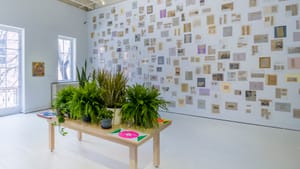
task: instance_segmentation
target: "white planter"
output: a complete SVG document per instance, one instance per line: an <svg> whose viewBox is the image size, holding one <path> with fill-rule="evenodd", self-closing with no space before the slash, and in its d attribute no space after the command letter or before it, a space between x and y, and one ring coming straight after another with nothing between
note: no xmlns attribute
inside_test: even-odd
<svg viewBox="0 0 300 169"><path fill-rule="evenodd" d="M107 108L108 110L112 110L114 112L112 122L113 125L120 125L121 123L121 116L120 111L121 113L121 108Z"/></svg>

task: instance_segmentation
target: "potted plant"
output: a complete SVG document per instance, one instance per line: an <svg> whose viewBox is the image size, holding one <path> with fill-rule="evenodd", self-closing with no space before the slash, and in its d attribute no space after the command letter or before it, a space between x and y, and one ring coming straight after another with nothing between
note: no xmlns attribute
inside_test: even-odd
<svg viewBox="0 0 300 169"><path fill-rule="evenodd" d="M78 88L74 94L74 95L71 102L70 103L70 111L71 109L70 117L73 119L82 119L87 122L95 123L99 123L99 122L98 118L97 118L100 111L104 106L104 101L102 95L102 90L97 86L96 81L91 81L93 82L85 82L84 87Z"/></svg>
<svg viewBox="0 0 300 169"><path fill-rule="evenodd" d="M111 109L114 113L114 115L113 124L116 125L120 124L121 121L120 112L122 105L125 101L126 86L128 80L125 76L123 72L118 72L114 74L110 72L103 70L99 70L96 78L98 83L99 87L103 89L103 96L105 103L106 107Z"/></svg>
<svg viewBox="0 0 300 169"><path fill-rule="evenodd" d="M70 85L62 89L58 92L56 97L53 101L52 108L56 110L57 114L58 121L59 123L63 123L65 121L65 117L70 117L70 103L73 97L75 92L78 89L75 87Z"/></svg>
<svg viewBox="0 0 300 169"><path fill-rule="evenodd" d="M113 111L105 108L102 108L98 116L99 121L100 119L100 124L103 129L108 129L112 127L112 121L113 115Z"/></svg>
<svg viewBox="0 0 300 169"><path fill-rule="evenodd" d="M148 88L142 85L138 84L134 85L127 88L126 95L126 102L123 104L121 112L122 118L122 122L125 123L130 123L134 125L135 126L139 126L145 128L151 128L156 127L158 126L159 110L167 110L167 104L168 102L163 99L159 97L160 95L159 91L157 89L153 88Z"/></svg>

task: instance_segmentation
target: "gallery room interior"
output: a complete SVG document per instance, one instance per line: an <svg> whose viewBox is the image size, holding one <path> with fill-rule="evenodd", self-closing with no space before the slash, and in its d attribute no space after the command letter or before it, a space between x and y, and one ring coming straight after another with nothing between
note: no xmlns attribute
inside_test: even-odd
<svg viewBox="0 0 300 169"><path fill-rule="evenodd" d="M300 163L300 1L294 0L94 0L1 0L0 11L0 154L0 169L62 169L66 168L79 169L85 168L90 169L200 169L299 169ZM93 122L93 115L89 115L91 125L81 120L85 114L76 109L74 98L86 87L91 90L94 84L98 92L104 96L107 90L103 90L99 78L102 70L115 75L121 72L126 79L124 96L118 105L122 110L120 124L115 124L117 115L113 115L112 125L107 130L99 123L108 101L103 97ZM145 98L135 104L131 104L129 91L139 85L147 91L157 92L156 100L164 102L166 110L156 102L154 120L145 120L148 115L138 114L129 118L126 113L129 105L147 104ZM66 112L55 104L64 89L72 89L73 95L65 106L69 106ZM91 92L86 94L91 101L95 93ZM81 111L88 112L86 102Z"/></svg>

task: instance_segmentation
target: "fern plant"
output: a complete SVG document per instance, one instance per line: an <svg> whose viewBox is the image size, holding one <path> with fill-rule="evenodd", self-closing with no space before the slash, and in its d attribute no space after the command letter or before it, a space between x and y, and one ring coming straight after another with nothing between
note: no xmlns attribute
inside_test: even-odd
<svg viewBox="0 0 300 169"><path fill-rule="evenodd" d="M104 101L102 95L102 91L97 85L95 81L91 81L93 82L85 82L84 87L80 88L75 92L72 100L70 105L71 107L71 113L70 115L71 119L81 119L85 117L89 117L91 119L91 123L99 123L99 119L97 118L101 110L104 106Z"/></svg>
<svg viewBox="0 0 300 169"><path fill-rule="evenodd" d="M73 86L70 85L62 89L58 92L56 97L53 101L53 103L52 108L56 109L57 113L58 121L59 123L63 123L65 117L70 115L70 103L73 97L75 92L78 89Z"/></svg>
<svg viewBox="0 0 300 169"><path fill-rule="evenodd" d="M145 128L151 128L156 127L158 126L159 110L167 110L167 101L159 97L160 95L159 91L157 89L153 88L148 88L142 85L138 84L134 85L127 88L126 93L126 102L123 104L121 112L122 118L122 122L125 123L129 122L135 126L139 126Z"/></svg>

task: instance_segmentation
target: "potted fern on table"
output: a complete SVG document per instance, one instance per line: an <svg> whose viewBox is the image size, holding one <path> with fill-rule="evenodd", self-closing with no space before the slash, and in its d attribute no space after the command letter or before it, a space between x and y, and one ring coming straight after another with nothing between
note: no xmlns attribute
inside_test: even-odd
<svg viewBox="0 0 300 169"><path fill-rule="evenodd" d="M158 127L158 118L160 117L159 112L161 110L167 111L167 103L169 103L162 98L160 98L160 94L158 90L155 88L148 88L142 85L138 84L135 85L127 87L126 94L126 101L123 105L121 110L122 120L123 123L129 123L135 126L138 126L144 128L151 128Z"/></svg>
<svg viewBox="0 0 300 169"><path fill-rule="evenodd" d="M62 89L58 92L56 97L53 101L52 108L56 110L57 114L58 121L59 123L63 123L65 119L65 117L70 117L70 104L75 92L76 92L77 88L73 86L70 85Z"/></svg>
<svg viewBox="0 0 300 169"><path fill-rule="evenodd" d="M79 88L76 91L70 103L70 107L71 111L70 115L71 119L81 119L86 122L90 122L95 124L99 123L99 121L98 116L101 110L104 106L104 100L102 96L102 92L101 88L98 87L95 81L90 81L92 82L85 82L84 86Z"/></svg>

